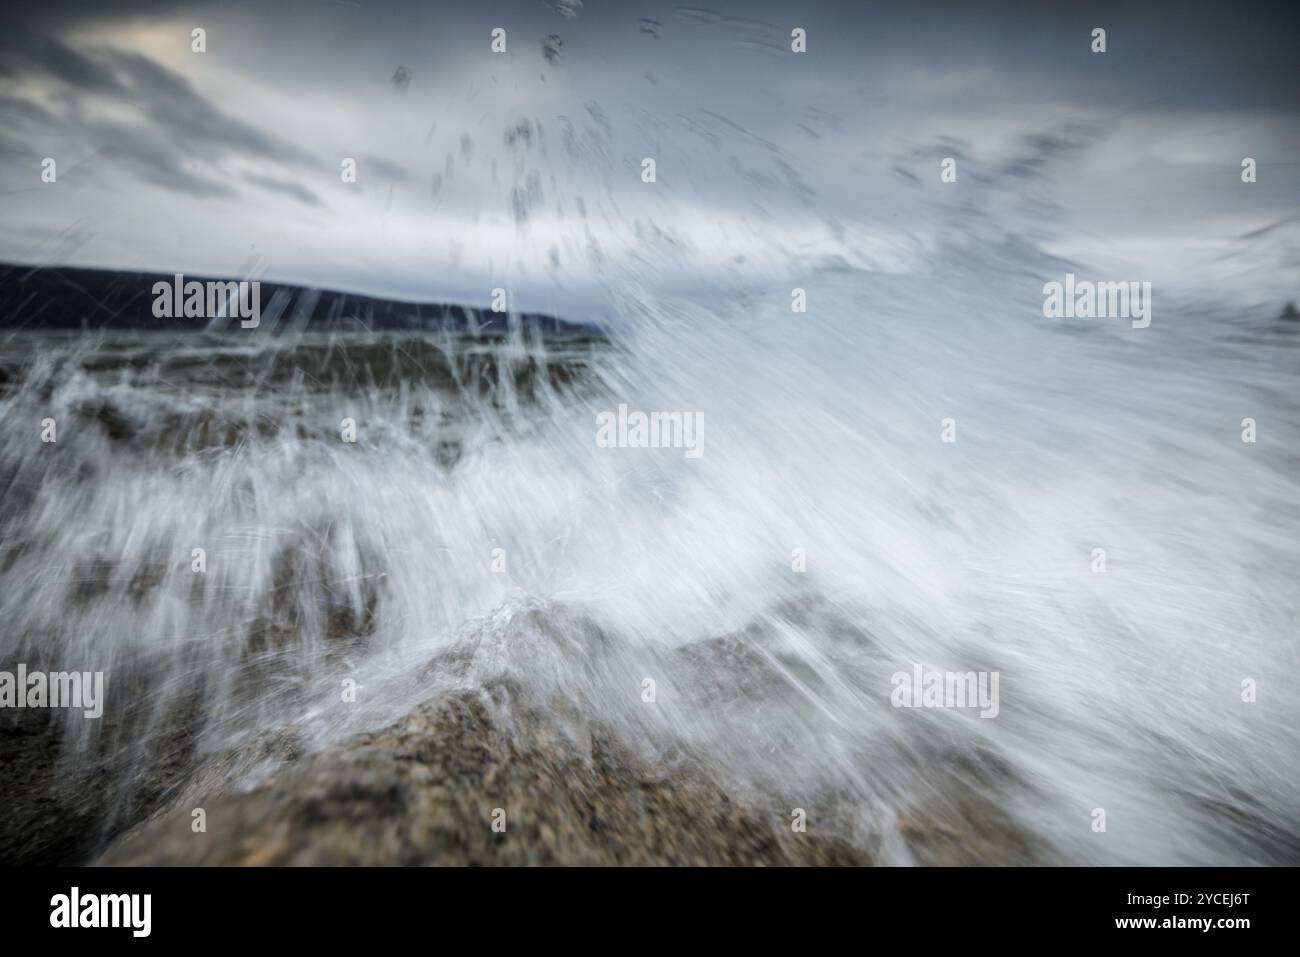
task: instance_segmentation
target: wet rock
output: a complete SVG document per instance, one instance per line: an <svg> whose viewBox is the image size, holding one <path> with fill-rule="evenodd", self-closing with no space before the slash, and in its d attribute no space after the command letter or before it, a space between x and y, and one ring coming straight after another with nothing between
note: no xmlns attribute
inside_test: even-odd
<svg viewBox="0 0 1300 957"><path fill-rule="evenodd" d="M115 441L128 441L134 437L137 430L134 424L118 409L110 403L103 401L92 403L84 403L77 409L79 413L102 426L109 438Z"/></svg>
<svg viewBox="0 0 1300 957"><path fill-rule="evenodd" d="M59 787L55 771L59 745L59 732L50 709L0 710L0 764L6 777L5 812L0 818L0 862L7 866L79 864L83 862L86 851L86 835L95 830L95 809L73 800Z"/></svg>
<svg viewBox="0 0 1300 957"><path fill-rule="evenodd" d="M1061 863L1051 847L1016 821L1015 808L1032 795L1030 785L994 750L943 721L917 720L841 754L846 775L824 775L797 755L821 726L809 718L810 699L829 693L825 683L785 654L773 629L801 611L777 612L736 633L674 649L665 673L691 737L667 723L606 711L570 687L608 687L626 678L618 640L576 609L520 612L505 633L477 633L439 654L414 677L429 698L386 727L312 749L296 729L279 724L304 706L295 641L242 662L222 689L222 714L239 717L242 727L212 721L212 690L196 685L164 701L159 690L204 670L186 662L116 672L118 699L134 703L90 729L77 729L45 712L21 714L22 725L0 724L0 761L17 771L0 828L0 863L135 864L702 864L769 865L904 863L940 865ZM760 748L715 748L735 722L743 722ZM556 647L572 668L543 679ZM848 624L836 640L860 646L870 638ZM514 664L499 671L499 640L510 643ZM793 809L806 810L807 831L791 829ZM207 831L194 833L192 811L202 807ZM498 808L505 814L506 831L491 828ZM824 610L826 634L839 634ZM93 731L87 740L64 732Z"/></svg>
<svg viewBox="0 0 1300 957"><path fill-rule="evenodd" d="M437 442L434 449L435 460L442 469L449 471L457 465L463 456L464 452L464 443L458 439L442 439Z"/></svg>
<svg viewBox="0 0 1300 957"><path fill-rule="evenodd" d="M154 733L149 704L138 705L119 717L106 711L102 727L94 728L92 740L81 748L69 740L67 723L83 720L52 709L0 710L0 764L6 774L5 813L0 816L0 864L8 866L83 865L120 833L167 805L193 773L196 763L194 751L195 731L200 726L196 698L175 702L164 728Z"/></svg>
<svg viewBox="0 0 1300 957"><path fill-rule="evenodd" d="M102 721L81 728L82 716L49 708L0 709L0 765L6 776L4 814L0 814L0 866L71 866L87 864L127 830L173 808L193 808L197 796L209 794L234 782L252 783L299 759L303 750L296 731L282 727L251 735L236 745L207 749L200 744L205 726L203 688L197 684L168 697L162 695L163 673L144 667L123 667L113 677L114 692L133 703L123 710L106 709Z"/></svg>
<svg viewBox="0 0 1300 957"><path fill-rule="evenodd" d="M72 567L68 596L70 603L79 608L106 594L110 591L112 579L117 567L115 562L105 559L88 561L75 563Z"/></svg>
<svg viewBox="0 0 1300 957"><path fill-rule="evenodd" d="M193 833L189 807L181 807L140 827L102 855L101 864L375 865L474 864L687 864L870 864L869 855L830 835L792 832L786 808L741 802L722 790L697 766L655 767L638 757L605 728L574 737L544 709L521 705L508 685L496 685L486 694L458 692L425 704L391 726L304 759L248 793L215 793L201 800L207 815L207 833ZM492 830L495 810L505 811L505 832Z"/></svg>

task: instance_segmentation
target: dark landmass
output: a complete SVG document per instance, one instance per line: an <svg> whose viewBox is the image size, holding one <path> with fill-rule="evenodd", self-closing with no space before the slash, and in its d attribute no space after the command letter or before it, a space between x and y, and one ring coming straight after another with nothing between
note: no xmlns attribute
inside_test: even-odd
<svg viewBox="0 0 1300 957"><path fill-rule="evenodd" d="M176 274L11 264L0 264L0 328L72 330L91 329L151 329L170 332L228 330L243 331L237 318L211 320L204 318L160 318L153 316L155 282L172 283ZM592 328L538 313L500 313L457 304L408 302L262 280L260 287L261 321L255 332L312 329L359 331L402 330L450 330L485 335L503 335L516 323L524 332L552 336L591 334ZM184 274L184 282L228 282L239 278Z"/></svg>

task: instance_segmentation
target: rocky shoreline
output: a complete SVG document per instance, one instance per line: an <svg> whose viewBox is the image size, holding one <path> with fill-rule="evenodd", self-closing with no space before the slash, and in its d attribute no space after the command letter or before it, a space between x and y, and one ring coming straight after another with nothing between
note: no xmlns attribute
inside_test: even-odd
<svg viewBox="0 0 1300 957"><path fill-rule="evenodd" d="M888 808L858 794L801 781L783 787L727 773L705 754L648 726L615 726L590 718L582 702L503 678L467 681L473 660L487 650L473 640L431 661L423 671L431 697L384 726L313 749L292 726L270 727L233 748L210 750L197 744L203 724L198 688L171 701L162 730L148 703L158 678L139 672L131 681L139 707L111 716L88 743L71 740L47 711L13 712L0 723L0 757L12 776L0 838L0 859L9 864L194 865L863 865L906 862L927 865L1058 863L1051 848L1013 823L1010 807L1025 788L1013 771L976 745L921 739L859 758L881 776L924 779L916 804ZM716 638L675 651L685 708L694 713L751 706L779 706L789 683L761 653L761 635ZM591 638L580 660L596 668L601 643Z"/></svg>
<svg viewBox="0 0 1300 957"><path fill-rule="evenodd" d="M98 859L104 865L661 865L676 864L851 865L872 863L870 855L833 836L793 832L785 808L745 806L696 770L678 766L671 775L651 767L602 730L592 728L588 741L573 740L551 714L512 701L516 690L500 684L484 693L456 692L420 706L397 723L296 762L258 788L247 792L213 794L198 800L206 815L206 833L193 832L193 809L185 804L135 829Z"/></svg>

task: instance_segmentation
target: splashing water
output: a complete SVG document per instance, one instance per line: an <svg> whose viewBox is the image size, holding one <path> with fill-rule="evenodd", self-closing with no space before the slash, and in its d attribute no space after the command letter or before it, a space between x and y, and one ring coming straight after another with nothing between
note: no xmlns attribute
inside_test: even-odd
<svg viewBox="0 0 1300 957"><path fill-rule="evenodd" d="M970 846L970 860L1234 864L1300 860L1296 706L1279 703L1297 666L1300 428L1294 377L1300 341L1265 319L1163 304L1152 326L1041 318L1040 276L989 249L910 277L841 269L817 274L807 314L791 313L787 288L711 309L630 289L614 297L621 319L608 335L552 341L396 334L188 337L123 332L91 339L15 333L5 345L6 391L0 403L0 477L6 502L0 570L0 662L107 672L108 720L65 723L61 767L87 786L105 760L123 771L118 787L85 799L129 822L135 781L169 759L187 764L289 727L309 750L393 719L438 691L506 678L583 719L605 722L656 761L687 748L734 789L774 796L891 863L928 862L937 833ZM891 707L891 675L926 669L999 673L1000 713ZM618 407L703 414L705 453L597 446L596 415ZM276 759L223 772L233 786L252 784L275 768ZM1244 678L1274 700L1266 711L1241 700ZM37 441L46 415L59 424L55 445ZM1258 443L1240 441L1242 418L1258 421ZM339 703L343 681L356 681L356 704ZM340 440L342 419L356 421L356 443ZM1092 831L1093 809L1106 810L1107 832ZM1093 549L1106 549L1105 573L1093 571ZM940 441L950 417L957 441Z"/></svg>

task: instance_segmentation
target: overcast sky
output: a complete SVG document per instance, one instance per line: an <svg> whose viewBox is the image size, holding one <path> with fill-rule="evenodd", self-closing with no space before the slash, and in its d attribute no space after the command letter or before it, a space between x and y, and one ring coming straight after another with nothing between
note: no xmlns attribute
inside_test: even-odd
<svg viewBox="0 0 1300 957"><path fill-rule="evenodd" d="M674 294L795 278L824 261L908 272L952 243L1011 235L1109 278L1240 286L1243 295L1268 296L1295 289L1300 267L1300 80L1295 16L1272 4L1077 4L752 2L698 7L592 0L445 3L354 0L194 3L38 3L0 18L0 259L274 278L405 298L486 301L491 286L510 286L520 306L582 312L608 288L631 280ZM942 158L957 159L958 182L940 183ZM791 28L807 30L807 53L790 52ZM1258 160L1258 183L1240 182L1245 156ZM1092 28L1107 29L1107 53L1090 52ZM506 29L508 53L490 52L492 28ZM58 182L41 183L42 158L56 158ZM656 159L658 183L641 183L642 158ZM358 183L340 181L343 158L357 159ZM206 30L207 53L191 52L193 28Z"/></svg>

